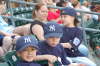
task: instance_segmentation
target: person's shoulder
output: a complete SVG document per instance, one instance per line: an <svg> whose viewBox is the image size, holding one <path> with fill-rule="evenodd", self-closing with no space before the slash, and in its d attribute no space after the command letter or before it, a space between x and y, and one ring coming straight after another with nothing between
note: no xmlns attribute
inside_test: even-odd
<svg viewBox="0 0 100 66"><path fill-rule="evenodd" d="M81 31L81 28L77 27L72 28L76 31Z"/></svg>
<svg viewBox="0 0 100 66"><path fill-rule="evenodd" d="M78 27L76 27L77 32L78 31L82 31L82 29Z"/></svg>
<svg viewBox="0 0 100 66"><path fill-rule="evenodd" d="M76 34L83 34L83 30L81 28L77 27L75 29Z"/></svg>
<svg viewBox="0 0 100 66"><path fill-rule="evenodd" d="M37 20L34 20L31 24L30 28L34 27L32 26L39 27L41 28L42 26L42 28L46 25L42 22Z"/></svg>
<svg viewBox="0 0 100 66"><path fill-rule="evenodd" d="M61 53L65 51L64 50L63 46L59 43L56 48L55 50L60 52L60 56L61 55L63 55Z"/></svg>
<svg viewBox="0 0 100 66"><path fill-rule="evenodd" d="M34 20L32 23L32 24L36 24L43 25L45 23L42 23L42 22L38 20Z"/></svg>
<svg viewBox="0 0 100 66"><path fill-rule="evenodd" d="M63 49L63 46L59 43L57 46L57 48L62 49Z"/></svg>
<svg viewBox="0 0 100 66"><path fill-rule="evenodd" d="M45 40L41 40L37 43L42 44L46 43L45 42Z"/></svg>

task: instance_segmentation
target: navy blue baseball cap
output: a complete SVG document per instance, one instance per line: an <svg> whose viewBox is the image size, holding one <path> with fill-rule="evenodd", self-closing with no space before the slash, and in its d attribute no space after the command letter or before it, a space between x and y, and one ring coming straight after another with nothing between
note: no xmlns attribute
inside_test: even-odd
<svg viewBox="0 0 100 66"><path fill-rule="evenodd" d="M23 36L19 38L18 39L16 42L16 51L21 51L30 46L32 46L37 49L38 47L38 40L34 37L36 36Z"/></svg>
<svg viewBox="0 0 100 66"><path fill-rule="evenodd" d="M44 36L45 38L54 37L58 37L58 38L62 37L63 33L62 26L58 24L55 22L49 21L51 22L48 22L44 28Z"/></svg>
<svg viewBox="0 0 100 66"><path fill-rule="evenodd" d="M62 10L61 15L68 15L76 17L77 16L76 11L74 8L67 7L62 9L60 10Z"/></svg>

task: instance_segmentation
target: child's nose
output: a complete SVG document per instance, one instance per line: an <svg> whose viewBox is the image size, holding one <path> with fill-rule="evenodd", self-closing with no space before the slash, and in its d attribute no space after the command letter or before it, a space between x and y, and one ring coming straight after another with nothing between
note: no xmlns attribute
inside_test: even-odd
<svg viewBox="0 0 100 66"><path fill-rule="evenodd" d="M28 51L28 55L32 54L32 52L30 51Z"/></svg>

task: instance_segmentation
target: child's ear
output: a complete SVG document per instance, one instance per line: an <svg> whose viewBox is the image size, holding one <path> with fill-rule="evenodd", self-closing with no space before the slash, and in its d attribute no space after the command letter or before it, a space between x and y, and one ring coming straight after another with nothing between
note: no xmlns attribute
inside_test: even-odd
<svg viewBox="0 0 100 66"><path fill-rule="evenodd" d="M16 55L20 57L20 52L15 53L18 54Z"/></svg>
<svg viewBox="0 0 100 66"><path fill-rule="evenodd" d="M35 9L35 14L37 14L37 11Z"/></svg>

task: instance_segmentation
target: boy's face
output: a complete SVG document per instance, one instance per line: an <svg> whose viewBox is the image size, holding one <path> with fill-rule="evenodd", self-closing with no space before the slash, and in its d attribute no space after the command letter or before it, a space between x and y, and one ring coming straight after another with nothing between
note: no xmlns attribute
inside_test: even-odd
<svg viewBox="0 0 100 66"><path fill-rule="evenodd" d="M68 25L72 22L74 21L74 17L67 15L63 15L61 16L64 23L64 25Z"/></svg>
<svg viewBox="0 0 100 66"><path fill-rule="evenodd" d="M54 47L58 44L59 44L60 38L54 37L49 37L51 38L47 38L46 40L49 45L49 46Z"/></svg>
<svg viewBox="0 0 100 66"><path fill-rule="evenodd" d="M36 48L34 48L31 46L28 47L23 50L19 52L18 51L18 56L20 56L22 60L29 62L33 61L36 57L36 50L37 52Z"/></svg>

